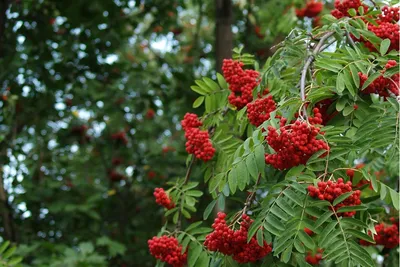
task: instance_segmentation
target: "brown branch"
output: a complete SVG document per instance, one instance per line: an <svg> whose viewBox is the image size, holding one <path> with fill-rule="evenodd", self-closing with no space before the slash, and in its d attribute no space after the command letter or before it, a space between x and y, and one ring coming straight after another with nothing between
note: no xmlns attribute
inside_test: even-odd
<svg viewBox="0 0 400 267"><path fill-rule="evenodd" d="M313 50L312 54L308 56L304 65L301 72L300 88L301 92L301 97L303 104L304 104L306 100L305 87L307 73L309 68L311 64L315 59L316 54L320 51L326 40L334 34L333 32L327 32L326 34L322 36L318 43ZM307 118L306 109L305 105L304 107L303 105L303 115L306 119Z"/></svg>
<svg viewBox="0 0 400 267"><path fill-rule="evenodd" d="M255 194L256 196L255 192L256 191L253 191L247 199L244 207L243 210L242 214L246 214L247 210L251 205L254 199L255 199ZM261 172L258 176L258 178L254 187L254 190L255 190L256 188L259 184L261 180Z"/></svg>

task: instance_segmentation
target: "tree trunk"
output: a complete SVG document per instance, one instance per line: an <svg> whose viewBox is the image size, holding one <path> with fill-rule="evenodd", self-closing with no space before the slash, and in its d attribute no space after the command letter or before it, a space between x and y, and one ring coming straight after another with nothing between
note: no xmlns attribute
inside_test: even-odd
<svg viewBox="0 0 400 267"><path fill-rule="evenodd" d="M233 36L231 28L232 16L232 4L231 0L216 0L216 40L215 44L216 62L216 70L221 73L223 59L232 57L233 40Z"/></svg>

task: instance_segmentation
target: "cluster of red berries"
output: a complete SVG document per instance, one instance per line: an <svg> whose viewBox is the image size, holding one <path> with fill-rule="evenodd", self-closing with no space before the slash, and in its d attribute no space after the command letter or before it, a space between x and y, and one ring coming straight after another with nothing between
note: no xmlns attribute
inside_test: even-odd
<svg viewBox="0 0 400 267"><path fill-rule="evenodd" d="M118 144L119 143L126 145L128 144L128 139L125 131L120 131L115 133L114 132L111 136L111 139L115 140Z"/></svg>
<svg viewBox="0 0 400 267"><path fill-rule="evenodd" d="M315 17L322 11L323 7L323 3L321 2L317 2L313 0L311 0L306 3L306 6L300 9L296 9L295 11L298 18L302 18L306 17L313 18Z"/></svg>
<svg viewBox="0 0 400 267"><path fill-rule="evenodd" d="M377 233L374 237L374 239L376 243L376 245L382 245L386 248L392 249L398 246L400 241L399 240L399 229L398 222L386 227L385 223L381 223L375 226L375 230ZM375 244L362 240L360 240L360 244L364 246L369 246ZM371 234L370 230L368 234Z"/></svg>
<svg viewBox="0 0 400 267"><path fill-rule="evenodd" d="M163 188L155 188L153 195L154 195L156 199L156 203L162 206L163 206L169 210L175 207L175 205L171 198L167 195Z"/></svg>
<svg viewBox="0 0 400 267"><path fill-rule="evenodd" d="M388 49L388 51L395 50L399 51L400 29L398 24L379 20L376 21L378 25L368 24L368 30L372 32L377 36L384 40L385 39L389 39L390 41L390 45ZM376 51L376 49L374 45L366 40L362 39L358 41L360 41L364 43L367 48L371 51Z"/></svg>
<svg viewBox="0 0 400 267"><path fill-rule="evenodd" d="M149 109L146 111L145 118L148 119L153 119L156 113L153 109Z"/></svg>
<svg viewBox="0 0 400 267"><path fill-rule="evenodd" d="M109 171L108 170L108 175L111 181L116 182L123 180L127 179L126 178L124 175L118 172L114 169L113 169Z"/></svg>
<svg viewBox="0 0 400 267"><path fill-rule="evenodd" d="M286 118L281 118L280 127L280 135L278 132L273 126L268 126L268 132L267 141L270 147L274 149L276 153L274 154L265 153L265 159L266 163L271 165L277 169L284 170L301 164L305 164L313 154L320 150L329 150L329 145L322 140L315 139L321 129L309 124L305 121L301 122L297 120L294 124L286 125ZM322 117L317 108L315 108L314 111L315 117L310 119L311 124L318 124L322 123ZM322 157L326 156L327 152L320 156Z"/></svg>
<svg viewBox="0 0 400 267"><path fill-rule="evenodd" d="M187 259L187 251L183 254L181 253L182 249L182 245L179 244L178 240L174 237L169 237L164 235L160 237L154 237L148 241L149 250L151 254L157 259L161 261L171 265L174 267L182 267L186 265Z"/></svg>
<svg viewBox="0 0 400 267"><path fill-rule="evenodd" d="M325 182L318 182L318 188L311 185L308 188L309 195L314 198L317 198L321 200L326 200L333 203L336 198L345 193L352 191L352 182L350 181L344 183L342 178L339 178L336 183L331 181ZM355 206L361 204L360 197L361 191L357 190L350 196L340 203L333 207L336 212L339 208L347 206ZM356 214L356 211L350 211L337 214L340 216L347 217L351 217Z"/></svg>
<svg viewBox="0 0 400 267"><path fill-rule="evenodd" d="M334 5L335 9L331 11L332 16L336 17L338 19L349 16L348 10L353 9L355 9L358 15L358 9L361 5L364 9L364 13L366 13L369 7L361 3L361 0L335 0L335 1Z"/></svg>
<svg viewBox="0 0 400 267"><path fill-rule="evenodd" d="M316 253L313 255L314 254L310 251L307 252L307 256L305 258L306 262L307 262L312 265L318 265L322 258L323 249L318 248Z"/></svg>
<svg viewBox="0 0 400 267"><path fill-rule="evenodd" d="M381 10L382 13L379 16L379 20L385 22L397 22L399 21L400 9L399 7L392 7L384 6Z"/></svg>
<svg viewBox="0 0 400 267"><path fill-rule="evenodd" d="M77 141L81 144L83 144L89 142L91 139L92 138L88 135L87 134L88 126L84 125L79 125L81 126L75 126L71 128L71 134L77 136L81 138Z"/></svg>
<svg viewBox="0 0 400 267"><path fill-rule="evenodd" d="M123 159L119 157L116 157L112 158L112 164L113 166L117 166L121 164L122 164L123 160Z"/></svg>
<svg viewBox="0 0 400 267"><path fill-rule="evenodd" d="M389 78L385 78L383 75L385 73L386 69L391 68L397 66L397 62L394 60L389 60L385 66L385 68L381 71L382 75L375 79L372 83L365 88L362 92L366 94L377 94L384 97L390 97L389 91L390 92L397 96L399 95L399 90L400 74L395 74ZM360 72L358 74L360 78L360 86L362 87L365 82L368 78L368 76Z"/></svg>
<svg viewBox="0 0 400 267"><path fill-rule="evenodd" d="M255 87L259 84L259 73L254 70L243 70L244 63L230 59L224 59L222 68L223 74L225 79L229 85L229 89L231 93L228 97L229 102L234 106L236 106L239 110L245 106L253 100L252 92Z"/></svg>
<svg viewBox="0 0 400 267"><path fill-rule="evenodd" d="M231 255L234 260L240 263L256 262L271 252L272 250L271 246L264 241L263 247L260 246L254 236L249 243L247 242L248 230L253 221L246 214L242 215L242 219L239 230L230 229L225 220L227 214L219 212L213 224L212 223L213 232L207 235L204 244L210 251L217 251L225 255Z"/></svg>
<svg viewBox="0 0 400 267"><path fill-rule="evenodd" d="M185 131L185 137L187 141L185 145L186 147L186 151L190 154L194 154L196 158L203 160L204 162L208 161L212 159L215 153L215 149L212 145L210 140L208 131L204 130L200 130L198 127L202 125L202 122L198 119L197 115L190 113L186 113L181 123L183 128Z"/></svg>
<svg viewBox="0 0 400 267"><path fill-rule="evenodd" d="M259 126L265 121L269 119L270 117L270 112L273 112L276 108L276 102L274 101L272 96L271 95L263 98L259 98L252 102L247 104L247 115L250 122L252 124L258 127ZM268 90L265 91L268 93Z"/></svg>

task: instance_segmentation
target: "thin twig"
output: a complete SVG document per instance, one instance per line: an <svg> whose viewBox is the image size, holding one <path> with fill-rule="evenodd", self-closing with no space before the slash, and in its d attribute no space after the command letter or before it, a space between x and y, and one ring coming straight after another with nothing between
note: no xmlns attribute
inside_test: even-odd
<svg viewBox="0 0 400 267"><path fill-rule="evenodd" d="M354 41L351 37L348 31L346 31L346 36L348 40L351 45L351 46L355 48L356 46L355 42Z"/></svg>
<svg viewBox="0 0 400 267"><path fill-rule="evenodd" d="M250 207L254 199L256 194L255 195L255 191L253 191L248 198L243 209L243 210L242 214L246 214L247 209ZM261 180L261 172L258 176L258 178L254 187L256 190L256 188L259 184Z"/></svg>

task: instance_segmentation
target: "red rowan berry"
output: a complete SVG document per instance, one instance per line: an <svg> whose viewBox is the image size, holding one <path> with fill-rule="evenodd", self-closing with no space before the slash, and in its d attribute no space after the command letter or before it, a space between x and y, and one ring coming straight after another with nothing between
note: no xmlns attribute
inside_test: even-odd
<svg viewBox="0 0 400 267"><path fill-rule="evenodd" d="M156 199L156 203L162 206L163 206L169 210L175 207L175 205L172 200L166 193L163 188L155 188L153 195L154 195Z"/></svg>
<svg viewBox="0 0 400 267"><path fill-rule="evenodd" d="M182 254L182 245L180 245L175 237L169 237L164 235L160 237L154 237L148 241L149 251L150 249L150 254L161 261L171 265L174 267L182 267L186 265L187 259L187 253Z"/></svg>

